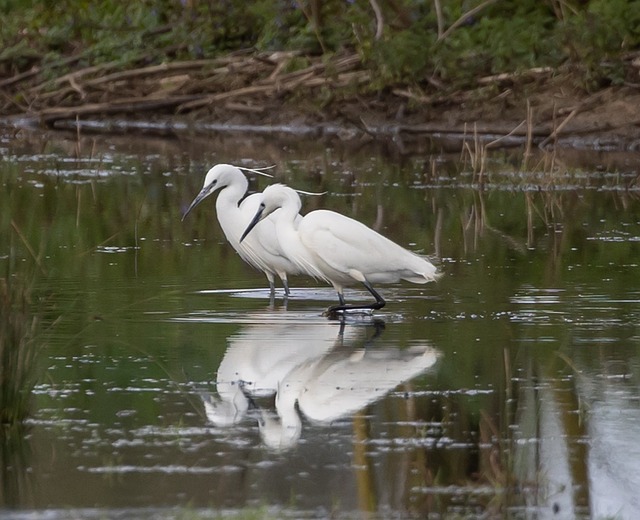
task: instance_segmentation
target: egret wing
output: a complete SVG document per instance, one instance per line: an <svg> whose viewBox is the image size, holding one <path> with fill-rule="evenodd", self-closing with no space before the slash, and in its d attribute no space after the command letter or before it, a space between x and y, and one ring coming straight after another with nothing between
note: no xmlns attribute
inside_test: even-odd
<svg viewBox="0 0 640 520"><path fill-rule="evenodd" d="M423 283L434 278L435 268L425 259L407 250L358 221L337 213L325 210L317 210L306 216L299 229L301 238L307 248L315 252L322 262L335 271L335 275L344 280L347 276L361 281L365 278L372 282L393 282L402 279Z"/></svg>

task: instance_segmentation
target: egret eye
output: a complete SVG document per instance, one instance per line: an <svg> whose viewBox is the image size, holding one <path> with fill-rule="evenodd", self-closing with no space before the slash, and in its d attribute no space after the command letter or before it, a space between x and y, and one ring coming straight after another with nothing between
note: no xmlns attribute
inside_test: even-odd
<svg viewBox="0 0 640 520"><path fill-rule="evenodd" d="M206 191L208 193L212 192L214 189L217 183L217 181L215 178L214 180L207 184L205 184L202 190L202 191Z"/></svg>

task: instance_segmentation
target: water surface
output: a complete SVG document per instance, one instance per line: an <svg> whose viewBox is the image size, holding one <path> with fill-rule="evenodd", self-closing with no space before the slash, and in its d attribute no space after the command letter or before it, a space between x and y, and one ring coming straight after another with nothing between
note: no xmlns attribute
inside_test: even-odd
<svg viewBox="0 0 640 520"><path fill-rule="evenodd" d="M98 137L20 132L2 137L0 171L0 269L31 287L33 310L42 316L36 363L28 366L36 380L25 428L3 433L1 506L7 518L228 516L249 509L259 517L393 517L634 518L639 514L640 458L639 320L640 212L637 157L616 152L542 154L533 161L543 173L523 172L521 151L495 152L481 176L467 155L443 153L435 142L408 156L385 147L268 139ZM434 257L444 275L437 283L421 286L402 283L378 288L389 304L373 316L352 316L342 323L322 316L336 298L330 286L295 277L291 299L270 301L265 277L243 264L230 248L216 222L213 200L206 201L181 223L181 215L200 188L206 169L220 161L256 167L276 163L276 180L327 195L304 198L304 212L324 206L356 218L408 248ZM368 293L357 286L346 292L348 301L367 301ZM269 180L251 178L252 189L263 189Z"/></svg>

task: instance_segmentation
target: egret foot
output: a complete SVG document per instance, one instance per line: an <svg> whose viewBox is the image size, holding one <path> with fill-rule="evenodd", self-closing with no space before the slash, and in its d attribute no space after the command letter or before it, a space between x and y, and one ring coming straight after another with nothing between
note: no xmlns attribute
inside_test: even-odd
<svg viewBox="0 0 640 520"><path fill-rule="evenodd" d="M373 295L376 300L373 304L353 305L346 305L343 294L339 292L338 296L340 304L329 308L325 313L329 316L336 316L340 313L354 311L368 310L369 314L384 307L386 305L386 301L382 297L371 285L368 281L364 281L363 283L369 292Z"/></svg>
<svg viewBox="0 0 640 520"><path fill-rule="evenodd" d="M337 305L329 308L322 314L332 319L342 317L351 314L372 315L373 311L383 308L386 302L374 302L376 303L365 305Z"/></svg>

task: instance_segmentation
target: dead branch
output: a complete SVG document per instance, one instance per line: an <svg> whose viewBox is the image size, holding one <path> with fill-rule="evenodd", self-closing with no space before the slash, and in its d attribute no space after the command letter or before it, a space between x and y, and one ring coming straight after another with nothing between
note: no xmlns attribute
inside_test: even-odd
<svg viewBox="0 0 640 520"><path fill-rule="evenodd" d="M452 32L460 26L464 24L466 20L482 11L485 8L493 3L494 3L498 0L485 0L484 2L464 13L450 26L443 33L438 36L437 41L441 41L448 37Z"/></svg>
<svg viewBox="0 0 640 520"><path fill-rule="evenodd" d="M51 80L41 83L30 88L29 91L33 93L41 91L51 87L53 85L59 85L63 83L68 82L73 79L77 79L83 76L90 75L107 70L116 65L113 63L108 63L84 68L68 73Z"/></svg>
<svg viewBox="0 0 640 520"><path fill-rule="evenodd" d="M217 102L237 97L251 95L266 93L275 90L273 85L255 85L253 86L245 87L225 92L202 96L192 100L188 100L178 105L177 110L179 112L185 112L197 108L213 104Z"/></svg>
<svg viewBox="0 0 640 520"><path fill-rule="evenodd" d="M549 135L550 125L543 125L533 126L529 129L520 124L514 128L508 123L490 123L482 124L476 123L474 126L474 132L483 135L494 135L526 137L528 134L540 137ZM427 123L415 125L399 125L399 130L408 133L432 133L455 134L463 134L466 130L464 125L453 125L438 122L434 123Z"/></svg>
<svg viewBox="0 0 640 520"><path fill-rule="evenodd" d="M535 67L519 72L507 72L483 77L478 79L478 83L484 84L512 82L522 78L535 77L553 73L555 69L551 67Z"/></svg>
<svg viewBox="0 0 640 520"><path fill-rule="evenodd" d="M0 88L4 88L15 84L38 75L41 71L41 67L33 66L30 70L13 76L0 81Z"/></svg>
<svg viewBox="0 0 640 520"><path fill-rule="evenodd" d="M368 0L374 12L376 20L376 31L374 36L375 40L380 40L383 34L384 24L384 20L382 11L377 1L375 0Z"/></svg>
<svg viewBox="0 0 640 520"><path fill-rule="evenodd" d="M50 108L39 111L35 115L42 122L48 124L61 119L68 119L86 115L133 112L139 112L174 107L186 102L193 100L196 96L178 96L153 99L128 99L112 102L86 104L72 107L68 107Z"/></svg>

